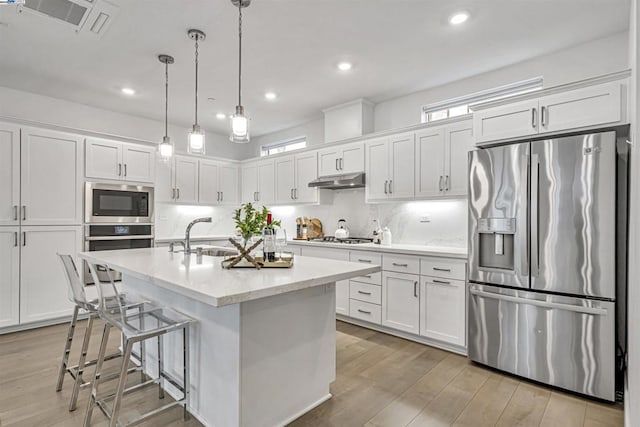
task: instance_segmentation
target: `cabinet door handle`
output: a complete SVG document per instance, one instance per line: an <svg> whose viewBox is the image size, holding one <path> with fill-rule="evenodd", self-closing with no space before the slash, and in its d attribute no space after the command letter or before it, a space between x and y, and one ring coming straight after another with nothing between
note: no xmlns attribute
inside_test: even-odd
<svg viewBox="0 0 640 427"><path fill-rule="evenodd" d="M179 199L180 197L180 192L179 188L176 188L176 195L177 193L176 199Z"/></svg>
<svg viewBox="0 0 640 427"><path fill-rule="evenodd" d="M220 200L222 203L224 199L224 195L222 191L220 193Z"/></svg>
<svg viewBox="0 0 640 427"><path fill-rule="evenodd" d="M547 126L546 119L547 113L546 115L547 108L546 106L542 106L541 109L541 124L544 128L545 127Z"/></svg>
<svg viewBox="0 0 640 427"><path fill-rule="evenodd" d="M389 183L388 187L389 191L389 194L392 194L393 190L392 192L392 182L394 181L390 180Z"/></svg>
<svg viewBox="0 0 640 427"><path fill-rule="evenodd" d="M172 195L171 199L174 200L176 199L176 195L175 188L172 188Z"/></svg>
<svg viewBox="0 0 640 427"><path fill-rule="evenodd" d="M26 205L22 205L22 220L26 220Z"/></svg>
<svg viewBox="0 0 640 427"><path fill-rule="evenodd" d="M414 281L414 297L418 298L418 281Z"/></svg>
<svg viewBox="0 0 640 427"><path fill-rule="evenodd" d="M13 212L14 220L17 221L18 219L18 205L14 205L13 208Z"/></svg>
<svg viewBox="0 0 640 427"><path fill-rule="evenodd" d="M341 159L337 158L336 157L335 164L335 168L337 172L339 169L339 160Z"/></svg>
<svg viewBox="0 0 640 427"><path fill-rule="evenodd" d="M387 186L388 182L389 181L385 181L384 184L384 194L388 194Z"/></svg>
<svg viewBox="0 0 640 427"><path fill-rule="evenodd" d="M442 184L443 178L441 175L439 178L439 192L442 192L443 190Z"/></svg>
<svg viewBox="0 0 640 427"><path fill-rule="evenodd" d="M17 247L18 245L18 232L14 232L14 247Z"/></svg>
<svg viewBox="0 0 640 427"><path fill-rule="evenodd" d="M297 188L295 188L294 191L294 195L296 200L298 199L297 190Z"/></svg>
<svg viewBox="0 0 640 427"><path fill-rule="evenodd" d="M371 260L363 259L359 259L356 261L363 263L372 263L372 261Z"/></svg>
<svg viewBox="0 0 640 427"><path fill-rule="evenodd" d="M404 267L408 267L408 264L404 264L398 263L393 262L392 264L393 266Z"/></svg>
<svg viewBox="0 0 640 427"><path fill-rule="evenodd" d="M124 175L126 178L127 174L127 164L124 164Z"/></svg>
<svg viewBox="0 0 640 427"><path fill-rule="evenodd" d="M294 194L293 194L294 192L293 187L290 191L290 198L293 199L294 199Z"/></svg>
<svg viewBox="0 0 640 427"><path fill-rule="evenodd" d="M537 126L537 108L533 107L535 108L532 108L532 123L531 123L533 128L535 129Z"/></svg>
<svg viewBox="0 0 640 427"><path fill-rule="evenodd" d="M446 272L451 272L451 269L435 267L431 268L435 271Z"/></svg>
<svg viewBox="0 0 640 427"><path fill-rule="evenodd" d="M359 290L357 291L359 294L368 295L372 295L372 293L371 292L367 292Z"/></svg>
<svg viewBox="0 0 640 427"><path fill-rule="evenodd" d="M340 170L343 170L344 168L344 159L342 158L340 158Z"/></svg>
<svg viewBox="0 0 640 427"><path fill-rule="evenodd" d="M372 313L369 311L363 310L361 309L356 310L361 313L368 314L370 315Z"/></svg>
<svg viewBox="0 0 640 427"><path fill-rule="evenodd" d="M435 284L450 285L451 285L451 282L447 281L444 281L436 279L432 279L431 281Z"/></svg>
<svg viewBox="0 0 640 427"><path fill-rule="evenodd" d="M22 234L22 245L23 247L26 246L26 232L23 231Z"/></svg>
<svg viewBox="0 0 640 427"><path fill-rule="evenodd" d="M449 191L449 177L450 176L446 175L445 180L445 191Z"/></svg>
<svg viewBox="0 0 640 427"><path fill-rule="evenodd" d="M220 193L218 190L217 195L217 200L219 203L220 199Z"/></svg>
<svg viewBox="0 0 640 427"><path fill-rule="evenodd" d="M122 172L122 164L120 163L118 163L118 176L121 176Z"/></svg>

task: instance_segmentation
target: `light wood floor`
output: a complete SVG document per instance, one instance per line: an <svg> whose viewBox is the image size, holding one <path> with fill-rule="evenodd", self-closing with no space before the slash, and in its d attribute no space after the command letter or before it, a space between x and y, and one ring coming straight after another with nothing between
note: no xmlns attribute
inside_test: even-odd
<svg viewBox="0 0 640 427"><path fill-rule="evenodd" d="M503 375L470 363L466 358L440 350L344 323L337 322L337 378L331 389L333 398L295 421L291 426L394 426L540 426L623 426L623 413L620 405L610 405L578 397ZM88 390L81 391L77 412L69 413L67 409L71 383L67 378L62 393L54 392L58 365L66 333L66 324L0 336L0 426L78 426L82 424ZM161 405L155 389L149 389L140 395L129 396L123 409L125 418ZM201 426L194 418L184 423L180 409L174 409L149 421L146 426ZM102 328L95 325L91 356L95 354ZM105 426L106 420L96 408L92 425ZM79 346L84 325L77 327L75 347ZM112 334L111 351L118 347L118 335ZM106 369L115 369L117 361L111 361ZM131 379L132 383L140 379L136 373ZM102 391L108 392L111 385L106 385ZM71 360L78 360L75 351Z"/></svg>

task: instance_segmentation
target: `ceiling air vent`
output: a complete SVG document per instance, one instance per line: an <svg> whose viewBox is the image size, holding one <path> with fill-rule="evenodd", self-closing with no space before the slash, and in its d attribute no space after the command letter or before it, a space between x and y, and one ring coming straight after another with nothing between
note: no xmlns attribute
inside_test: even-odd
<svg viewBox="0 0 640 427"><path fill-rule="evenodd" d="M81 24L84 17L87 12L88 8L68 0L26 0L24 7L31 9L48 16L64 21L77 27Z"/></svg>

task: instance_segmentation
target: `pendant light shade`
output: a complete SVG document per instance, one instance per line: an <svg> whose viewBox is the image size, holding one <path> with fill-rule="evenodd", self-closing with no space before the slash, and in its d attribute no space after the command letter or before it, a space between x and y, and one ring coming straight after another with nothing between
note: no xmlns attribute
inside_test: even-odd
<svg viewBox="0 0 640 427"><path fill-rule="evenodd" d="M188 152L192 154L205 154L205 135L204 133L198 124L198 73L199 59L198 55L199 41L205 40L206 36L204 32L196 29L189 29L188 34L189 38L195 41L195 120L192 129L188 135Z"/></svg>
<svg viewBox="0 0 640 427"><path fill-rule="evenodd" d="M243 107L241 102L242 64L242 9L249 6L252 0L231 0L233 5L238 8L239 15L238 36L239 43L238 92L238 105L236 106L235 113L231 118L231 126L230 141L237 143L247 143L250 141L249 126L249 119L245 116Z"/></svg>
<svg viewBox="0 0 640 427"><path fill-rule="evenodd" d="M168 161L172 157L174 152L174 148L168 135L168 94L169 80L168 69L169 65L174 63L174 58L168 55L159 55L158 58L161 63L165 64L165 134L162 141L159 145L159 153L161 157L164 161Z"/></svg>

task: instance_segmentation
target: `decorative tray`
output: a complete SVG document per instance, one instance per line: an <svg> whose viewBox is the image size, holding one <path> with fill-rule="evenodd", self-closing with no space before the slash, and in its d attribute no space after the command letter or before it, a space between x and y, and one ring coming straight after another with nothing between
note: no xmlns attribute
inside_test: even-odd
<svg viewBox="0 0 640 427"><path fill-rule="evenodd" d="M229 264L236 258L234 256L230 256L222 261L222 266L225 268L291 268L294 264L293 260L293 256L287 257L282 258L272 262L264 262L263 257L255 257L253 258L258 265L258 267L247 259L243 259L234 265L230 266Z"/></svg>

